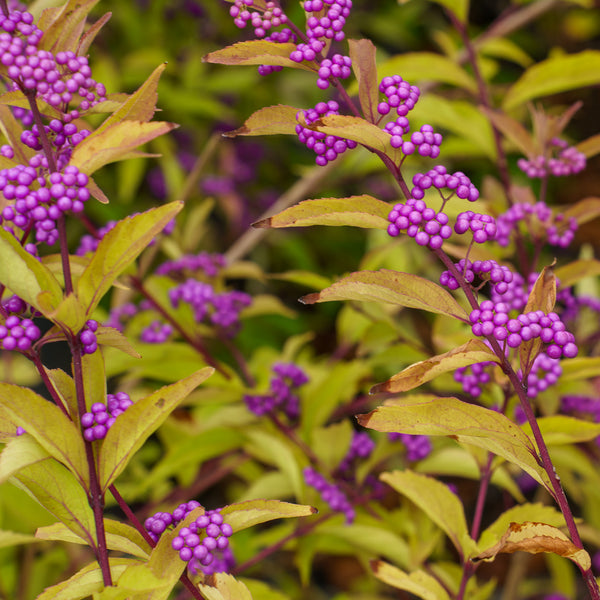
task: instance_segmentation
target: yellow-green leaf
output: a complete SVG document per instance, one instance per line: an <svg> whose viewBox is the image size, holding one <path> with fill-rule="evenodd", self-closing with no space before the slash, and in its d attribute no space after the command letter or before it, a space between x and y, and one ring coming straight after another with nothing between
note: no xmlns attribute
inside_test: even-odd
<svg viewBox="0 0 600 600"><path fill-rule="evenodd" d="M590 158L597 155L600 151L600 134L596 134L580 142L575 146L576 150L584 154L586 158Z"/></svg>
<svg viewBox="0 0 600 600"><path fill-rule="evenodd" d="M8 441L0 454L0 483L3 483L25 466L36 463L49 457L48 453L31 435L23 435L13 438Z"/></svg>
<svg viewBox="0 0 600 600"><path fill-rule="evenodd" d="M385 382L376 385L371 388L370 393L378 393L382 392L395 393L407 391L419 386L443 373L484 361L500 362L498 358L488 346L480 340L472 339L461 346L445 353L411 365Z"/></svg>
<svg viewBox="0 0 600 600"><path fill-rule="evenodd" d="M99 345L114 347L135 358L141 358L141 354L135 349L127 337L115 328L99 326L96 333L97 341Z"/></svg>
<svg viewBox="0 0 600 600"><path fill-rule="evenodd" d="M533 99L600 83L600 51L594 50L586 50L576 54L556 56L545 60L529 67L516 83L509 89L504 98L503 106L504 110L511 110Z"/></svg>
<svg viewBox="0 0 600 600"><path fill-rule="evenodd" d="M252 500L231 504L221 509L221 513L234 532L249 528L258 524L282 518L293 518L313 515L317 512L316 509L308 505L302 505L294 504L277 500Z"/></svg>
<svg viewBox="0 0 600 600"><path fill-rule="evenodd" d="M389 223L387 216L391 209L389 204L368 195L362 195L343 198L327 198L306 200L294 205L275 215L254 223L253 227L262 228L302 227L316 225L341 226L352 226L356 227L386 229Z"/></svg>
<svg viewBox="0 0 600 600"><path fill-rule="evenodd" d="M600 216L600 197L587 197L570 206L565 210L563 212L565 219L575 218L578 224L580 225L590 221Z"/></svg>
<svg viewBox="0 0 600 600"><path fill-rule="evenodd" d="M302 297L301 302L308 304L330 301L351 300L384 302L407 307L420 309L435 313L447 315L457 319L465 321L468 316L466 312L445 289L429 280L412 274L383 269L376 271L361 271L350 274L322 291Z"/></svg>
<svg viewBox="0 0 600 600"><path fill-rule="evenodd" d="M562 381L582 380L600 376L600 357L577 357L577 358L561 360L561 364L563 371L561 378Z"/></svg>
<svg viewBox="0 0 600 600"><path fill-rule="evenodd" d="M552 415L545 417L538 417L537 421L544 439L547 445L570 444L591 441L600 435L600 423L596 423L565 415ZM530 423L525 423L521 426L527 435L532 435Z"/></svg>
<svg viewBox="0 0 600 600"><path fill-rule="evenodd" d="M250 592L244 583L238 580L232 575L222 572L213 574L209 580L211 585L199 583L198 587L206 600L253 600Z"/></svg>
<svg viewBox="0 0 600 600"><path fill-rule="evenodd" d="M107 489L123 470L135 452L143 445L146 440L166 419L179 402L213 373L214 369L207 367L186 378L171 385L165 386L152 394L136 402L116 420L102 443L98 459L100 484L103 491Z"/></svg>
<svg viewBox="0 0 600 600"><path fill-rule="evenodd" d="M466 520L462 503L446 484L426 475L419 474L409 470L382 473L379 478L398 492L408 498L428 515L427 516L445 532L461 556L468 557L476 548L475 541L469 536Z"/></svg>
<svg viewBox="0 0 600 600"><path fill-rule="evenodd" d="M295 44L291 43L280 43L262 40L249 40L251 41L240 42L216 51L210 53L203 57L204 62L228 65L261 65L284 66L316 71L316 67L311 69L304 63L297 63L291 60L288 56L296 49Z"/></svg>
<svg viewBox="0 0 600 600"><path fill-rule="evenodd" d="M449 600L449 596L442 586L435 578L424 571L420 570L415 571L409 574L394 566L383 561L372 561L371 567L376 578L391 586L408 592L424 600Z"/></svg>
<svg viewBox="0 0 600 600"><path fill-rule="evenodd" d="M295 128L298 124L296 116L300 109L286 105L275 105L262 108L253 113L240 128L226 133L226 137L266 135L285 134L295 134Z"/></svg>
<svg viewBox="0 0 600 600"><path fill-rule="evenodd" d="M513 553L519 551L523 551L534 554L544 552L550 552L572 560L584 571L591 568L591 558L585 550L578 547L559 529L548 524L536 522L525 522L523 523L511 523L508 529L497 544L482 552L471 560L478 561L493 561L499 553Z"/></svg>
<svg viewBox="0 0 600 600"><path fill-rule="evenodd" d="M576 260L563 266L556 268L554 272L561 289L570 287L587 277L592 277L600 275L600 260L592 259Z"/></svg>

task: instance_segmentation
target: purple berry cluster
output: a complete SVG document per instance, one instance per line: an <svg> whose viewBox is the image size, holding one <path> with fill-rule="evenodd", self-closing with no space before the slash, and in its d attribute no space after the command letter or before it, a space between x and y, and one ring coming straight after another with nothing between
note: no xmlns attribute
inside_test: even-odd
<svg viewBox="0 0 600 600"><path fill-rule="evenodd" d="M339 137L312 130L299 123L296 127L295 130L301 142L314 151L317 156L315 160L317 165L324 166L329 162L334 160L348 149L352 149L356 147L357 143L351 140L347 140ZM319 102L314 109L299 112L296 118L302 117L305 123L309 125L319 120L324 116L339 115L339 106L337 102L333 101L328 102Z"/></svg>
<svg viewBox="0 0 600 600"><path fill-rule="evenodd" d="M550 358L546 353L542 352L535 358L530 371L527 377L527 396L531 398L537 397L537 395L556 383L562 374L562 369L559 358ZM522 377L522 372L518 375Z"/></svg>
<svg viewBox="0 0 600 600"><path fill-rule="evenodd" d="M172 548L178 552L181 559L189 564L191 560L196 568L210 565L213 561L215 551L224 552L229 546L229 537L234 533L231 525L225 523L219 509L208 511L187 526L182 528L172 542Z"/></svg>
<svg viewBox="0 0 600 600"><path fill-rule="evenodd" d="M159 320L155 320L142 330L140 334L140 340L145 343L154 344L161 344L167 341L174 331L172 326Z"/></svg>
<svg viewBox="0 0 600 600"><path fill-rule="evenodd" d="M375 447L375 443L366 432L354 432L350 447L347 453L338 466L337 471L342 472L350 471L353 465L359 460L368 458L371 454Z"/></svg>
<svg viewBox="0 0 600 600"><path fill-rule="evenodd" d="M396 237L404 230L410 237L414 238L417 244L435 249L439 249L442 245L444 240L449 238L452 234L452 229L448 224L448 216L442 212L437 213L426 205L424 201L411 198L405 204L401 203L396 204L388 215L389 225L387 231L391 237Z"/></svg>
<svg viewBox="0 0 600 600"><path fill-rule="evenodd" d="M108 394L106 404L99 402L92 404L89 412L84 413L81 417L81 423L85 440L89 442L105 438L108 431L115 421L117 417L128 409L133 403L127 393L123 392L119 392L115 394Z"/></svg>
<svg viewBox="0 0 600 600"><path fill-rule="evenodd" d="M461 384L464 392L475 398L481 396L483 386L490 382L491 376L487 367L494 365L493 361L485 361L480 363L476 363L469 366L456 369L454 373L454 379Z"/></svg>
<svg viewBox="0 0 600 600"><path fill-rule="evenodd" d="M245 395L244 400L248 409L259 417L280 410L291 420L297 420L300 414L299 398L296 392L298 388L308 382L308 377L301 368L292 363L278 363L273 366L275 376L271 379L269 393L261 395Z"/></svg>
<svg viewBox="0 0 600 600"><path fill-rule="evenodd" d="M193 274L199 271L203 272L206 276L211 277L217 276L220 270L226 265L226 258L221 254L202 252L195 255L186 255L174 260L167 261L158 266L155 272L158 275L178 276L182 273Z"/></svg>
<svg viewBox="0 0 600 600"><path fill-rule="evenodd" d="M11 224L25 231L34 228L37 241L53 245L58 239L57 221L65 212L81 213L90 195L88 188L88 176L81 172L74 166L68 166L61 172L55 172L46 177L37 174L36 167L18 165L0 171L0 190L9 203L2 211L0 219L6 229L13 232Z"/></svg>
<svg viewBox="0 0 600 600"><path fill-rule="evenodd" d="M578 414L590 415L596 422L600 422L600 397L596 396L595 397L576 395L569 395L561 397L561 412L569 414L573 413Z"/></svg>
<svg viewBox="0 0 600 600"><path fill-rule="evenodd" d="M330 58L323 59L320 64L318 71L317 87L323 90L327 89L330 85L330 78L347 79L352 73L351 67L352 63L350 57L339 54L335 54Z"/></svg>
<svg viewBox="0 0 600 600"><path fill-rule="evenodd" d="M344 513L347 524L351 524L354 520L355 516L355 510L345 494L336 484L328 482L322 475L312 468L306 467L303 472L306 484L318 491L321 497L330 507L334 511Z"/></svg>
<svg viewBox="0 0 600 600"><path fill-rule="evenodd" d="M170 526L175 527L186 518L189 513L202 505L198 502L193 500L188 502L180 504L172 513L164 512L158 512L145 520L144 525L146 530L156 544L164 531Z"/></svg>
<svg viewBox="0 0 600 600"><path fill-rule="evenodd" d="M389 433L388 436L391 441L400 441L405 447L407 452L406 456L408 460L412 462L424 459L429 455L432 449L431 441L428 436L419 434L415 435L403 433Z"/></svg>
<svg viewBox="0 0 600 600"><path fill-rule="evenodd" d="M467 211L459 214L455 223L454 230L457 234L463 234L470 230L473 234L473 241L480 244L495 239L497 229L495 219L489 215L475 213L472 211Z"/></svg>
<svg viewBox="0 0 600 600"><path fill-rule="evenodd" d="M249 22L254 29L254 35L258 38L264 38L269 30L274 27L277 27L287 22L287 17L277 3L272 1L266 1L264 9L262 13L257 10L249 10L254 4L254 0L235 0L229 11L234 20L234 24L240 29L244 28Z"/></svg>
<svg viewBox="0 0 600 600"><path fill-rule="evenodd" d="M462 259L454 265L467 283L474 284L477 276L482 282L478 285L477 290L484 283L488 281L491 283L493 292L502 297L508 292L510 284L516 275L506 266L500 265L495 260L477 260L472 262L467 259ZM457 280L448 269L440 275L440 283L452 290L459 289L459 284ZM518 308L523 308L524 304Z"/></svg>
<svg viewBox="0 0 600 600"><path fill-rule="evenodd" d="M547 242L552 245L564 248L568 247L573 239L578 227L576 219L572 217L567 220L563 215L558 214L553 217L551 209L543 202L538 202L534 204L517 203L512 206L504 213L497 217L497 232L496 241L502 246L508 246L512 234L522 222L533 236L539 237L545 235Z"/></svg>
<svg viewBox="0 0 600 600"><path fill-rule="evenodd" d="M0 325L0 345L5 350L16 350L24 352L28 351L32 346L41 336L41 330L28 318L22 318L15 314L11 314L5 319L4 324Z"/></svg>
<svg viewBox="0 0 600 600"><path fill-rule="evenodd" d="M82 344L82 348L83 354L92 354L98 349L97 340L95 332L97 331L99 325L97 321L91 319L85 322L87 323L79 334L79 339Z"/></svg>
<svg viewBox="0 0 600 600"><path fill-rule="evenodd" d="M508 347L516 348L523 342L538 338L546 345L545 352L551 359L557 359L562 357L571 358L575 357L578 351L573 334L569 333L558 315L553 312L546 314L540 310L521 314L514 318L510 318L508 314L508 306L502 302L495 304L490 299L481 303L480 308L472 311L469 316L473 334L477 336L492 336L499 342L505 342Z"/></svg>
<svg viewBox="0 0 600 600"><path fill-rule="evenodd" d="M522 158L517 161L518 166L529 178L545 178L549 175L558 176L567 176L579 173L586 168L586 156L574 147L568 145L566 141L556 137L550 139L549 150L556 155L548 157L542 155L534 157L530 160Z"/></svg>
<svg viewBox="0 0 600 600"><path fill-rule="evenodd" d="M425 195L425 191L432 187L440 191L440 194L444 202L450 199L454 194L459 198L468 200L472 202L476 201L479 197L479 192L464 173L459 171L449 174L443 165L438 165L426 173L418 173L413 176L412 182L414 186L411 191L411 196L416 199L423 199ZM443 196L441 190L445 188L451 190L451 194L446 197Z"/></svg>

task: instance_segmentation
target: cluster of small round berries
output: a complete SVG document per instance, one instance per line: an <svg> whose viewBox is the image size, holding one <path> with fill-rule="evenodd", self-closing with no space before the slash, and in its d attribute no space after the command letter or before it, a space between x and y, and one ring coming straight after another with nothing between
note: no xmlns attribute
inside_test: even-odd
<svg viewBox="0 0 600 600"><path fill-rule="evenodd" d="M247 294L236 290L220 293L216 293L210 284L189 278L185 282L169 291L169 296L172 306L176 309L182 301L191 306L194 312L196 321L200 322L208 316L211 322L229 335L233 335L237 332L239 325L239 315L242 310L251 304L252 298Z"/></svg>
<svg viewBox="0 0 600 600"><path fill-rule="evenodd" d="M22 318L13 314L7 317L4 324L0 325L0 343L2 348L6 350L13 350L28 351L34 342L38 340L41 336L41 330L28 318Z"/></svg>
<svg viewBox="0 0 600 600"><path fill-rule="evenodd" d="M208 566L214 561L213 551L224 551L229 545L229 538L233 533L232 526L225 522L219 510L212 510L199 517L187 526L182 528L172 542L172 548L178 552L182 561L189 562L195 559L200 566Z"/></svg>
<svg viewBox="0 0 600 600"><path fill-rule="evenodd" d="M51 173L48 177L37 177L36 168L29 166L18 165L11 168L0 171L0 190L8 201L15 201L3 209L1 215L2 221L12 222L16 226L24 230L34 226L37 241L52 245L58 240L58 233L56 221L66 212L79 213L83 211L85 201L89 200L90 194L87 188L88 176L71 165L65 167L64 171ZM34 183L43 186L32 190Z"/></svg>
<svg viewBox="0 0 600 600"><path fill-rule="evenodd" d="M439 249L442 245L444 240L449 238L452 234L452 229L448 224L448 216L442 212L437 213L426 205L424 200L407 199L406 204L400 203L396 204L388 216L390 224L386 230L391 237L397 237L402 231L406 231L407 235L415 239L416 243L422 246L427 246L433 249Z"/></svg>
<svg viewBox="0 0 600 600"><path fill-rule="evenodd" d="M380 102L377 107L379 115L387 115L393 107L399 117L405 117L415 107L420 95L419 87L411 85L398 75L384 77L379 84L379 91L385 95L386 99Z"/></svg>
<svg viewBox="0 0 600 600"><path fill-rule="evenodd" d="M114 423L117 417L128 409L133 403L128 395L124 392L119 392L115 394L107 394L107 404L100 402L92 404L89 412L84 413L81 417L81 423L85 440L89 442L105 438L108 431Z"/></svg>
<svg viewBox="0 0 600 600"><path fill-rule="evenodd" d="M144 527L154 542L158 542L160 537L167 527L171 526L175 527L186 518L189 513L202 505L198 502L193 500L181 504L171 513L159 511L145 520Z"/></svg>
<svg viewBox="0 0 600 600"><path fill-rule="evenodd" d="M527 287L523 278L518 272L512 272L512 280L505 279L506 289L502 286L499 292L496 288L497 286L492 287L490 294L491 300L495 303L503 303L507 306L509 311L513 310L520 311L526 306L528 299L528 294Z"/></svg>
<svg viewBox="0 0 600 600"><path fill-rule="evenodd" d="M479 260L472 262L467 259L461 259L455 266L467 283L473 284L477 275L483 281L489 281L492 285L492 290L499 295L505 294L509 289L509 284L513 281L514 275L512 271L506 266L502 266L493 260ZM440 275L440 284L445 286L452 290L459 289L459 283L448 269Z"/></svg>
<svg viewBox="0 0 600 600"><path fill-rule="evenodd" d="M244 400L248 409L259 417L280 410L284 412L290 420L296 420L300 414L299 398L296 392L298 388L308 382L308 378L302 369L292 363L278 363L273 366L274 377L270 380L270 390L268 394L260 395L245 395Z"/></svg>
<svg viewBox="0 0 600 600"><path fill-rule="evenodd" d="M484 243L495 238L497 229L494 218L486 214L479 214L472 211L467 211L459 214L455 223L454 229L457 234L463 234L471 229L473 236L473 240L477 243Z"/></svg>
<svg viewBox="0 0 600 600"><path fill-rule="evenodd" d="M348 149L352 149L358 146L356 142L309 129L298 123L295 129L300 141L315 152L316 156L316 164L320 166L324 166L335 159ZM303 117L307 125L311 124L325 116L335 115L339 115L339 106L337 102L333 101L326 102L319 102L314 109L299 112L297 118Z"/></svg>
<svg viewBox="0 0 600 600"><path fill-rule="evenodd" d="M549 244L564 248L568 247L572 241L578 226L576 219L571 217L567 222L562 214L558 214L552 217L552 211L545 203L540 201L534 204L516 203L505 212L497 217L497 235L496 240L502 247L509 244L512 232L522 223L526 224L528 231L538 234L544 231Z"/></svg>
<svg viewBox="0 0 600 600"><path fill-rule="evenodd" d="M480 308L472 311L469 316L473 334L477 336L492 336L499 342L506 342L507 347L516 348L522 343L539 337L546 346L545 351L549 358L556 359L563 357L570 358L576 357L578 351L573 334L567 332L564 324L556 313L552 312L546 314L540 310L521 314L511 320L508 315L508 306L503 303L494 304L490 299L481 303Z"/></svg>
<svg viewBox="0 0 600 600"><path fill-rule="evenodd" d="M422 460L428 456L432 449L431 441L428 436L419 434L415 435L402 433L389 433L388 436L391 441L400 441L405 446L407 453L406 458L412 462Z"/></svg>
<svg viewBox="0 0 600 600"><path fill-rule="evenodd" d="M347 524L351 524L355 518L355 510L344 493L340 490L338 486L333 483L328 482L322 475L312 468L306 467L303 472L306 484L318 491L321 497L330 507L334 511L344 513Z"/></svg>
<svg viewBox="0 0 600 600"><path fill-rule="evenodd" d="M365 459L369 457L375 447L375 443L366 432L354 432L350 447L347 453L338 466L337 471L344 472L349 471L355 462L360 459Z"/></svg>
<svg viewBox="0 0 600 600"><path fill-rule="evenodd" d="M542 352L535 358L530 371L527 377L527 396L531 398L537 397L537 395L556 383L562 374L562 369L559 358L550 358L546 353ZM523 376L519 371L519 376Z"/></svg>
<svg viewBox="0 0 600 600"><path fill-rule="evenodd" d="M351 68L352 62L350 57L339 54L334 54L331 58L327 58L321 61L318 72L317 88L318 87L323 90L327 89L330 84L330 78L334 77L340 79L344 79L349 78L352 72Z"/></svg>
<svg viewBox="0 0 600 600"><path fill-rule="evenodd" d="M454 192L446 198L442 197L446 202L454 193L459 198L468 200L472 202L476 201L479 197L479 192L466 175L460 171L449 174L443 165L439 165L426 173L418 173L414 175L412 182L414 186L411 191L411 196L416 199L420 199L424 198L426 189L433 187L439 190L446 188Z"/></svg>
<svg viewBox="0 0 600 600"><path fill-rule="evenodd" d="M95 332L97 331L99 325L97 321L91 319L86 321L85 326L79 334L79 338L82 344L83 348L82 347L83 354L92 354L98 349L97 340Z"/></svg>
<svg viewBox="0 0 600 600"><path fill-rule="evenodd" d="M522 158L517 161L518 166L529 178L544 178L549 175L558 176L567 176L578 173L585 169L586 165L586 156L574 147L568 145L566 141L556 137L549 142L550 151L557 151L556 156L549 157L541 156L537 156L529 160Z"/></svg>
<svg viewBox="0 0 600 600"><path fill-rule="evenodd" d="M272 1L266 1L263 12L249 10L254 4L254 0L235 0L229 11L234 20L234 24L240 29L245 27L249 21L254 30L255 37L264 38L267 31L273 27L277 27L287 22L287 17L277 3Z"/></svg>
<svg viewBox="0 0 600 600"><path fill-rule="evenodd" d="M155 320L142 330L140 334L140 340L145 343L154 344L160 344L166 342L173 333L173 328L170 324L161 322L160 320Z"/></svg>
<svg viewBox="0 0 600 600"><path fill-rule="evenodd" d="M164 262L156 268L155 273L158 275L178 276L182 273L194 273L201 270L206 275L210 277L215 277L222 268L226 266L226 260L224 255L215 253L202 252L196 255L185 255L177 259Z"/></svg>
<svg viewBox="0 0 600 600"><path fill-rule="evenodd" d="M480 396L482 392L482 386L488 383L491 378L490 374L485 368L494 364L493 361L485 361L480 363L476 363L466 367L461 367L455 370L454 375L454 379L461 384L464 392L476 398Z"/></svg>
<svg viewBox="0 0 600 600"><path fill-rule="evenodd" d="M596 422L600 422L600 397L595 397L575 395L569 395L561 397L561 411L565 413L583 413L592 416Z"/></svg>

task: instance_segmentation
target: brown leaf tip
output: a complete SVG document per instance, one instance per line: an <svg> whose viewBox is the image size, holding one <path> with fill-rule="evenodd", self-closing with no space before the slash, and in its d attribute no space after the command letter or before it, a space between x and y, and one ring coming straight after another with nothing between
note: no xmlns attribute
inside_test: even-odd
<svg viewBox="0 0 600 600"><path fill-rule="evenodd" d="M299 302L303 304L313 304L317 302L319 297L319 293L313 293L305 295L300 298L299 297Z"/></svg>
<svg viewBox="0 0 600 600"><path fill-rule="evenodd" d="M272 217L268 217L270 218L263 219L256 222L251 225L253 228L260 229L264 229L271 228L272 226Z"/></svg>

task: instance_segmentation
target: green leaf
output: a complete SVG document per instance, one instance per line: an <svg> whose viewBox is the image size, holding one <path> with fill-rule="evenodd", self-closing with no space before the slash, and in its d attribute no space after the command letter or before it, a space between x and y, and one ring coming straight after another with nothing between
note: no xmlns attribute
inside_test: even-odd
<svg viewBox="0 0 600 600"><path fill-rule="evenodd" d="M563 370L561 381L581 380L596 377L600 375L600 357L579 357L577 358L561 360L561 366Z"/></svg>
<svg viewBox="0 0 600 600"><path fill-rule="evenodd" d="M485 343L477 339L472 339L461 346L445 353L411 365L385 382L373 386L369 392L373 394L382 392L395 393L407 391L419 386L443 373L484 361L493 361L499 363L499 359Z"/></svg>
<svg viewBox="0 0 600 600"><path fill-rule="evenodd" d="M386 155L396 163L399 163L403 156L401 150L393 147L390 145L391 135L376 125L360 117L344 115L336 115L324 116L308 125L301 114L298 118L300 124L309 129L324 133L328 135L333 135L347 139L353 140L366 147Z"/></svg>
<svg viewBox="0 0 600 600"><path fill-rule="evenodd" d="M538 417L537 421L546 444L550 445L569 444L591 441L600 435L600 423L596 423L564 415L552 415L545 417ZM529 423L525 423L521 426L527 435L532 435Z"/></svg>
<svg viewBox="0 0 600 600"><path fill-rule="evenodd" d="M20 470L26 466L36 463L49 457L49 455L31 435L24 434L8 441L0 454L0 483L3 483Z"/></svg>
<svg viewBox="0 0 600 600"><path fill-rule="evenodd" d="M561 267L557 267L554 272L557 280L560 284L561 289L570 287L587 277L594 277L600 275L600 260L592 259L576 260L568 264Z"/></svg>
<svg viewBox="0 0 600 600"><path fill-rule="evenodd" d="M51 457L33 464L29 465L22 469L14 476L35 499L55 517L80 537L84 539L89 546L94 547L96 542L94 517L88 501L87 494L75 478L73 474Z"/></svg>
<svg viewBox="0 0 600 600"><path fill-rule="evenodd" d="M249 528L258 524L282 518L293 518L313 515L317 512L315 508L307 505L302 505L294 504L277 500L265 500L257 499L231 504L223 507L220 511L226 521L232 528L234 532Z"/></svg>
<svg viewBox="0 0 600 600"><path fill-rule="evenodd" d="M91 315L104 295L118 277L137 257L148 245L153 239L182 208L184 203L174 202L125 219L117 223L115 227L104 236L92 258L79 280L77 287L77 294L81 302L86 308L86 314Z"/></svg>
<svg viewBox="0 0 600 600"><path fill-rule="evenodd" d="M76 295L71 293L69 294L60 301L54 310L49 304L45 310L45 316L64 330L70 331L73 335L77 333L83 328L86 320L85 309L80 302ZM42 304L46 306L45 300Z"/></svg>
<svg viewBox="0 0 600 600"><path fill-rule="evenodd" d="M122 552L144 559L148 558L150 551L149 545L135 529L125 524L105 519L105 524L107 549ZM52 540L87 545L87 541L59 522L45 527L39 527L36 531L35 538L42 540ZM131 541L133 537L137 541Z"/></svg>
<svg viewBox="0 0 600 600"><path fill-rule="evenodd" d="M14 419L52 456L69 468L77 477L86 490L89 485L89 476L84 443L80 432L71 420L54 404L48 401L31 390L10 384L0 383L0 406Z"/></svg>
<svg viewBox="0 0 600 600"><path fill-rule="evenodd" d="M89 137L93 137L101 135L104 131L113 126L121 123L125 121L135 121L146 122L151 120L156 110L156 104L158 96L157 91L159 80L166 66L166 62L157 67L144 83L134 93L121 103L117 110L106 119Z"/></svg>
<svg viewBox="0 0 600 600"><path fill-rule="evenodd" d="M358 415L357 419L361 425L378 431L428 435L440 435L453 437L460 443L470 444L487 450L519 466L540 483L553 495L553 488L546 472L538 461L534 443L522 430L505 416L495 411L479 406L466 403L451 397L444 398L428 395L416 395L387 401L384 405L365 415Z"/></svg>
<svg viewBox="0 0 600 600"><path fill-rule="evenodd" d="M222 572L211 575L210 581L211 585L206 585L199 582L198 587L203 596L208 600L253 600L250 592L244 583L235 579L232 575Z"/></svg>
<svg viewBox="0 0 600 600"><path fill-rule="evenodd" d="M118 588L124 589L133 593L149 591L154 592L158 589L163 588L170 591L172 587L169 580L158 577L145 563L141 565L132 565L126 569L117 581Z"/></svg>
<svg viewBox="0 0 600 600"><path fill-rule="evenodd" d="M243 126L237 129L224 134L225 137L250 136L284 134L295 134L295 128L298 123L296 116L301 109L286 105L280 104L261 108L255 112L245 121Z"/></svg>
<svg viewBox="0 0 600 600"><path fill-rule="evenodd" d="M213 368L207 367L182 380L160 389L135 403L116 420L102 443L98 460L100 485L103 492L107 489L123 470L135 452L143 445L146 440L166 419L179 403L183 399L214 372Z"/></svg>
<svg viewBox="0 0 600 600"><path fill-rule="evenodd" d="M475 541L469 535L463 506L457 495L452 492L446 484L428 476L407 470L382 473L379 478L398 492L408 498L422 510L426 513L429 518L445 532L461 556L465 558L471 555L476 549Z"/></svg>
<svg viewBox="0 0 600 600"><path fill-rule="evenodd" d="M110 163L128 158L129 153L139 146L148 142L157 137L167 133L177 126L172 123L156 121L148 122L128 120L112 125L93 135L86 137L74 150L69 164L76 166L82 172L90 175L103 166Z"/></svg>
<svg viewBox="0 0 600 600"><path fill-rule="evenodd" d="M429 80L445 83L466 89L471 92L476 92L477 85L474 79L456 62L442 55L429 52L410 52L397 55L379 65L379 77L392 76L400 72L403 78L413 84Z"/></svg>
<svg viewBox="0 0 600 600"><path fill-rule="evenodd" d="M527 521L540 521L556 527L566 527L564 516L560 512L553 507L538 503L525 503L521 505L512 507L504 512L489 526L481 533L478 544L481 548L485 548L494 544L499 541L512 522L521 523Z"/></svg>
<svg viewBox="0 0 600 600"><path fill-rule="evenodd" d="M409 574L388 563L381 561L372 561L371 567L375 576L378 579L398 589L404 590L413 594L424 600L449 600L449 596L437 580L426 572L419 570L413 572Z"/></svg>
<svg viewBox="0 0 600 600"><path fill-rule="evenodd" d="M291 43L280 43L256 39L251 41L239 42L216 51L210 53L203 57L203 62L213 63L227 65L264 65L281 66L312 71L317 71L316 65L310 68L309 63L297 63L291 60L289 56L296 48L295 44Z"/></svg>
<svg viewBox="0 0 600 600"><path fill-rule="evenodd" d="M42 14L37 25L44 33L39 46L40 50L46 50L54 53L70 51L77 53L79 40L83 33L87 18L89 13L99 0L68 0L62 7L52 10L46 10Z"/></svg>
<svg viewBox="0 0 600 600"><path fill-rule="evenodd" d="M319 293L309 294L299 300L305 304L311 304L321 302L339 300L354 300L383 302L425 310L435 313L447 315L466 322L468 316L466 312L444 288L428 280L412 274L383 269L376 271L361 271L350 274Z"/></svg>
<svg viewBox="0 0 600 600"><path fill-rule="evenodd" d="M545 60L529 67L516 83L510 88L504 97L503 106L504 110L511 110L533 99L600 83L600 51L594 50L586 50L576 54L556 56Z"/></svg>
<svg viewBox="0 0 600 600"><path fill-rule="evenodd" d="M35 537L31 535L4 530L0 530L0 548L10 547L19 545L23 544L34 543L37 541Z"/></svg>
<svg viewBox="0 0 600 600"><path fill-rule="evenodd" d="M138 359L142 358L141 354L135 349L127 337L117 329L110 327L99 326L96 332L97 341L99 345L108 346L118 349L132 357Z"/></svg>
<svg viewBox="0 0 600 600"><path fill-rule="evenodd" d="M364 116L369 122L374 123L378 121L381 116L378 112L377 107L379 103L379 95L376 56L376 47L369 39L353 40L348 40L349 51L349 55L352 61L352 67L358 83L359 93L359 99Z"/></svg>
<svg viewBox="0 0 600 600"><path fill-rule="evenodd" d="M81 600L89 597L96 592L100 592L105 588L101 571L96 562L89 564L68 579L60 583L45 589L41 594L37 596L36 600ZM112 578L116 581L126 568L132 565L140 564L138 561L127 558L109 558L109 562Z"/></svg>
<svg viewBox="0 0 600 600"><path fill-rule="evenodd" d="M0 228L0 283L4 285L19 297L42 313L57 307L63 298L63 292L57 280L46 267L24 249L11 233Z"/></svg>
<svg viewBox="0 0 600 600"><path fill-rule="evenodd" d="M252 227L261 228L304 227L315 225L342 226L351 226L365 228L374 228L386 230L389 223L387 217L391 209L389 204L368 195L363 195L344 198L327 198L306 200L290 207L275 215L254 223Z"/></svg>

